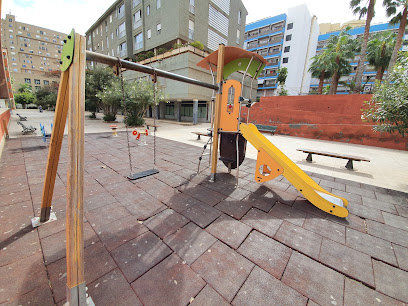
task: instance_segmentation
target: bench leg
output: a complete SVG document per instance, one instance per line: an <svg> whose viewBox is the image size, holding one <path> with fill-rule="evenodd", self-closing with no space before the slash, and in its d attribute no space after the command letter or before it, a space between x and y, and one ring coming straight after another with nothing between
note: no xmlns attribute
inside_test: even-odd
<svg viewBox="0 0 408 306"><path fill-rule="evenodd" d="M349 159L345 167L349 170L353 170L353 160L350 159L350 161Z"/></svg>
<svg viewBox="0 0 408 306"><path fill-rule="evenodd" d="M200 140L201 139L199 134L198 136L197 134L197 140Z"/></svg>
<svg viewBox="0 0 408 306"><path fill-rule="evenodd" d="M155 133L157 131L157 127L155 127L154 130Z"/></svg>
<svg viewBox="0 0 408 306"><path fill-rule="evenodd" d="M312 154L310 153L308 153L308 155L306 159L306 161L311 163L312 161Z"/></svg>

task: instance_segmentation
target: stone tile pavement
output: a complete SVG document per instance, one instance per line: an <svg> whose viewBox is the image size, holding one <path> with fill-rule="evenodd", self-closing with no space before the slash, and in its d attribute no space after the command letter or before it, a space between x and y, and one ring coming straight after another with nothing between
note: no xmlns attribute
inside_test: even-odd
<svg viewBox="0 0 408 306"><path fill-rule="evenodd" d="M96 305L272 305L370 305L381 303L388 305L402 305L408 302L408 194L314 173L308 173L330 192L348 197L350 214L345 220L323 213L308 202L282 176L261 185L253 182L255 160L246 159L240 170L240 188L234 189L235 179L221 163L217 183L208 183L208 162L204 159L202 173L196 174L198 158L201 151L199 147L157 137L156 162L159 174L131 182L123 177L129 173L127 147L124 133L115 138L106 134L87 134L85 138L85 222L84 226L85 248L85 275L89 293ZM58 169L53 204L58 220L33 230L29 219L39 214L48 149L41 139L34 137L7 140L0 162L0 304L62 305L65 301L66 266L65 259L65 218L66 177L68 153L65 138ZM133 172L153 168L153 145L151 137L145 147L131 142Z"/></svg>

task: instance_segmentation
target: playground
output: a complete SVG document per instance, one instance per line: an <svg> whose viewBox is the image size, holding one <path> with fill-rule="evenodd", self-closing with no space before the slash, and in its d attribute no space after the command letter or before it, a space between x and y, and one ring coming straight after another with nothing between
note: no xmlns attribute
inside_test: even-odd
<svg viewBox="0 0 408 306"><path fill-rule="evenodd" d="M273 142L273 136L264 137L254 125L241 122L241 107L251 107L251 101L241 97L240 82L232 80L221 82L237 69L255 78L262 69L263 58L244 52L220 47L217 68L217 92L212 130L220 131L208 140L208 154L202 154L207 139L181 142L162 135L141 136L147 145L142 145L132 137L132 130L84 134L84 113L81 109L81 66L85 56L79 46L84 38L76 34L76 40L74 62L61 81L60 93L66 94L57 105L51 139L44 142L42 137L26 136L7 140L0 162L1 185L0 303L19 304L63 305L69 298L71 304L85 305L85 293L95 305L268 305L343 305L402 304L408 302L408 197L404 190L406 183L401 183L397 191L380 184L370 185L358 179L365 166L358 164L355 177L343 168L344 176L304 171ZM135 180L133 174L155 169L152 175ZM64 136L65 120L70 102L68 134ZM30 218L40 217L41 225L33 229ZM208 63L217 59L214 52L206 59ZM189 127L188 138L194 140L193 127ZM155 77L161 72L144 69ZM46 222L52 213L58 220ZM308 169L320 169L312 163Z"/></svg>

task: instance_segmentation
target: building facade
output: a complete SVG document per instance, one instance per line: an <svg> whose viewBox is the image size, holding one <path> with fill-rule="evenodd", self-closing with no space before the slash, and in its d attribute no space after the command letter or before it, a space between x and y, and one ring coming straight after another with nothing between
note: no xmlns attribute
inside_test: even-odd
<svg viewBox="0 0 408 306"><path fill-rule="evenodd" d="M216 50L221 42L229 46L243 46L245 23L247 12L241 0L172 0L168 1L160 0L117 0L86 32L88 50L112 56L136 60L138 54L148 51L152 51L156 54L172 48L175 43L179 45L197 41L203 43L205 50L212 51Z"/></svg>
<svg viewBox="0 0 408 306"><path fill-rule="evenodd" d="M33 25L17 21L14 15L6 15L6 18L1 20L2 46L7 49L8 55L8 59L9 71L14 83L13 87L14 91L18 90L21 84L29 84L34 92L43 86L59 82L59 71L63 40L66 34L43 28Z"/></svg>
<svg viewBox="0 0 408 306"><path fill-rule="evenodd" d="M3 76L0 82L0 107L5 107L13 109L15 109L13 90L11 79L9 63L8 62L8 58L7 49L3 48L2 49L2 59L0 62L0 72L1 76Z"/></svg>
<svg viewBox="0 0 408 306"><path fill-rule="evenodd" d="M368 64L366 61L365 69L362 82L363 86L363 93L371 93L373 89L375 83L376 69ZM391 25L387 23L371 25L370 30L370 35L387 31L392 31L396 33L398 32L399 24ZM335 32L327 33L318 36L318 42L317 47L316 54L323 52L323 48L330 36L335 35L339 35L340 31ZM339 81L349 83L355 76L355 71L357 67L359 59L358 53L351 62L352 69L352 73L348 76L342 76ZM352 29L348 32L351 35L355 38L362 38L364 31L365 27L363 26ZM337 90L337 94L348 94L350 90L348 87L341 84L340 83ZM407 29L403 40L403 44L401 50L408 51L408 29ZM310 91L313 92L318 88L319 80L312 78L310 85ZM326 79L324 85L325 86L330 85L331 81L330 79ZM385 74L387 73L385 70Z"/></svg>
<svg viewBox="0 0 408 306"><path fill-rule="evenodd" d="M86 31L86 41L87 50L135 61L157 68L211 83L213 82L210 72L196 66L208 53L218 49L219 44L223 43L228 46L243 47L245 26L247 12L241 0L118 0ZM168 103L160 103L156 110L158 118L182 121L206 122L211 120L211 103L212 91L197 86L159 78L159 84L164 95L169 99ZM127 71L123 74L127 80L137 79L146 75L132 71ZM186 44L199 40L204 46L204 52ZM150 54L149 58L142 60L140 54ZM152 110L147 115L152 116Z"/></svg>
<svg viewBox="0 0 408 306"><path fill-rule="evenodd" d="M289 8L288 14L283 14L263 19L246 25L245 32L245 41L244 48L250 51L258 53L268 60L268 64L258 79L258 86L257 97L276 95L278 85L277 81L278 71L279 67L286 67L288 71L285 87L288 91L289 95L295 95L306 94L309 90L311 75L308 71L310 63L310 59L315 55L319 30L317 18L309 13L306 5L300 5L295 7Z"/></svg>

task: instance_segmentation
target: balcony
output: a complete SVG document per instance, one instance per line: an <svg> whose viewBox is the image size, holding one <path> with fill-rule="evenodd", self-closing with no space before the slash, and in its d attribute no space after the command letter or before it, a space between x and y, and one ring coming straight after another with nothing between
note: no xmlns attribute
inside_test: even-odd
<svg viewBox="0 0 408 306"><path fill-rule="evenodd" d="M280 42L282 41L283 37L277 37L279 38L274 38L269 40L269 44L281 43Z"/></svg>
<svg viewBox="0 0 408 306"><path fill-rule="evenodd" d="M139 20L133 23L133 30L134 30L142 26L142 19L139 19Z"/></svg>

